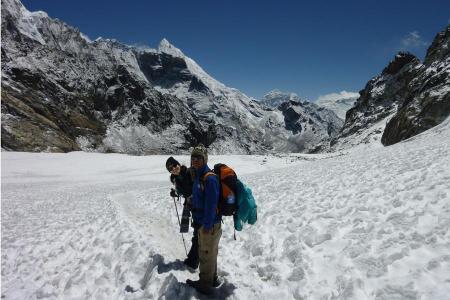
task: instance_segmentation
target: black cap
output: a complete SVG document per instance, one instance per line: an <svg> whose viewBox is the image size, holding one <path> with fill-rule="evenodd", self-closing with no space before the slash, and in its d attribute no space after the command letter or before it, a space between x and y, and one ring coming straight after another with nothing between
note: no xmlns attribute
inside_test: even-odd
<svg viewBox="0 0 450 300"><path fill-rule="evenodd" d="M170 172L172 168L173 167L179 165L180 165L179 162L172 157L169 157L166 162L166 169Z"/></svg>

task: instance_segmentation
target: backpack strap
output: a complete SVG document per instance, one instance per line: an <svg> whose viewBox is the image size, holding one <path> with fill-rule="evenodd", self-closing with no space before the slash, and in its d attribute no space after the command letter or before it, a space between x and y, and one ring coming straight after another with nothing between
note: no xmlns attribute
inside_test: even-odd
<svg viewBox="0 0 450 300"><path fill-rule="evenodd" d="M217 174L211 171L209 171L203 175L202 176L200 182L201 180L200 187L203 194L205 190L205 184L207 177L212 176L217 176ZM219 204L218 202L216 209L216 213L219 214ZM220 180L219 178L219 182L220 184Z"/></svg>
<svg viewBox="0 0 450 300"><path fill-rule="evenodd" d="M213 176L217 175L213 172L211 171L209 171L203 175L202 176L200 179L201 183L201 191L204 192L206 179L208 176L212 176L215 175Z"/></svg>

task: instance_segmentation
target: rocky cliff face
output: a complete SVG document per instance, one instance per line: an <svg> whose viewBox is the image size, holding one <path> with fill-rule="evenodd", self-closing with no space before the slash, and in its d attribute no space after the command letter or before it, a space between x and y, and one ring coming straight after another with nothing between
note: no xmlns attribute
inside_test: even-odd
<svg viewBox="0 0 450 300"><path fill-rule="evenodd" d="M363 143L380 143L388 145L401 141L432 127L443 121L450 113L450 91L449 26L437 36L429 49L424 63L410 53L400 52L379 75L370 80L362 91L353 108L347 112L345 122L341 132L332 142L332 149L346 148Z"/></svg>
<svg viewBox="0 0 450 300"><path fill-rule="evenodd" d="M297 147L305 152L312 153L327 150L330 140L337 135L342 127L343 122L333 111L320 107L313 103L297 101L289 101L281 104L278 109L283 113L285 123L288 130L292 131L293 135L290 139Z"/></svg>
<svg viewBox="0 0 450 300"><path fill-rule="evenodd" d="M110 40L86 41L78 30L67 25L58 20L51 19L43 12L30 13L17 1L2 1L2 147L6 149L26 151L67 151L85 149L133 153L153 153L163 149L174 150L177 145L169 142L152 144L145 135L166 131L177 124L186 128L194 118L187 106L175 97L164 95L154 90L137 67L138 63L133 49ZM116 132L126 127L141 140L131 141ZM184 123L175 122L176 116L183 116Z"/></svg>
<svg viewBox="0 0 450 300"><path fill-rule="evenodd" d="M397 113L389 120L383 133L381 141L385 145L391 145L420 133L439 124L447 118L450 114L450 25L447 28L436 36L428 51L423 65L421 65L416 75L409 83L407 89L409 92L403 102L399 103L399 107Z"/></svg>
<svg viewBox="0 0 450 300"><path fill-rule="evenodd" d="M294 135L286 126L282 111L267 108L235 89L227 87L210 76L192 60L166 40L161 41L158 49L139 50L108 39L87 40L78 30L58 20L49 18L44 12L30 12L17 0L2 0L2 148L7 150L26 151L64 151L80 150L141 154L182 152L199 142L206 144L214 153L261 153L269 151L304 151L305 147L299 147L289 139Z"/></svg>
<svg viewBox="0 0 450 300"><path fill-rule="evenodd" d="M363 90L359 92L360 96L356 102L353 108L347 111L344 125L339 135L333 142L333 147L338 148L345 148L362 143L366 143L379 142L388 118L393 116L396 112L398 106L409 96L408 84L416 75L420 66L419 60L413 55L409 53L399 53L380 74L369 81Z"/></svg>
<svg viewBox="0 0 450 300"><path fill-rule="evenodd" d="M281 112L283 119L284 127L289 133L284 137L286 141L284 144L278 143L280 149L285 152L302 152L311 153L328 150L331 139L336 136L342 127L343 122L333 111L310 102L306 101L301 101L299 96L294 93L286 93L275 89L266 94L259 102L268 108L268 111Z"/></svg>

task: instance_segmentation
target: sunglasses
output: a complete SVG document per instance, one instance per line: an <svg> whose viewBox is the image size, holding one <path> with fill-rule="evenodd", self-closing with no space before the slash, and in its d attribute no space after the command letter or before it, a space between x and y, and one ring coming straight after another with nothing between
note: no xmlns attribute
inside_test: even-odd
<svg viewBox="0 0 450 300"><path fill-rule="evenodd" d="M171 174L176 167L176 165L170 165L168 168L168 169Z"/></svg>
<svg viewBox="0 0 450 300"><path fill-rule="evenodd" d="M203 157L198 155L193 155L192 157L191 155L191 160L194 161L199 161L203 160Z"/></svg>

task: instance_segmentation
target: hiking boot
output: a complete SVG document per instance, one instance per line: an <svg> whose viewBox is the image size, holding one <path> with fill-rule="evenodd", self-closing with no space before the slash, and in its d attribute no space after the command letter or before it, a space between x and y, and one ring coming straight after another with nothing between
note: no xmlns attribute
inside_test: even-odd
<svg viewBox="0 0 450 300"><path fill-rule="evenodd" d="M197 261L191 260L193 259L186 258L183 262L185 265L195 270L196 269L198 268L199 264L199 262Z"/></svg>
<svg viewBox="0 0 450 300"><path fill-rule="evenodd" d="M213 282L213 287L216 288L220 286L221 282L218 277L219 276L215 276Z"/></svg>
<svg viewBox="0 0 450 300"><path fill-rule="evenodd" d="M206 285L202 282L200 280L194 281L187 279L186 283L190 286L192 287L198 292L205 295L211 295L213 292L213 290L211 286Z"/></svg>

